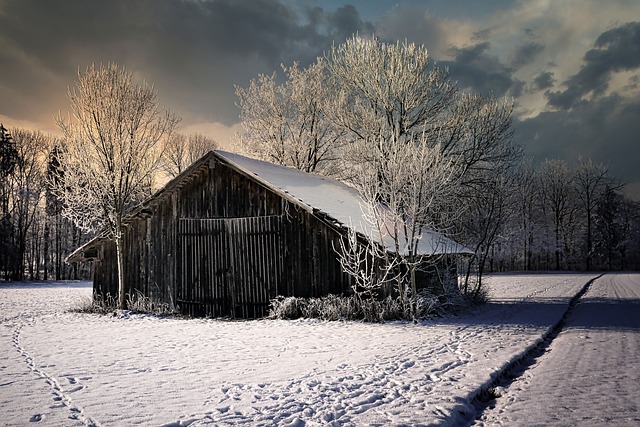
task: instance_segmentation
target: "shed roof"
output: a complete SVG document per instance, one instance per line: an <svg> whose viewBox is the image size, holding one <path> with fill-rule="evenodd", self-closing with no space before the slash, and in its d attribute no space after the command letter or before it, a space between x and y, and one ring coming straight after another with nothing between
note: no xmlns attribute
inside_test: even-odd
<svg viewBox="0 0 640 427"><path fill-rule="evenodd" d="M380 241L373 227L363 216L364 201L357 190L336 179L325 177L219 150L210 152L197 161L148 199L130 212L129 217L135 217L150 209L164 196L190 180L198 170L216 160L228 165L232 168L267 187L284 198L317 216L319 218L336 226L344 228L351 227L357 232ZM464 254L473 254L471 250L437 232L430 230L424 230L420 239L418 250L421 255ZM83 252L101 239L95 238L79 248L67 257L68 262L80 261L83 257ZM394 250L393 242L388 236L381 239L389 250Z"/></svg>
<svg viewBox="0 0 640 427"><path fill-rule="evenodd" d="M232 153L220 151L214 153L245 173L253 175L279 193L290 196L300 205L306 208L339 226L350 227L367 237L372 237L379 241L378 234L372 224L365 219L363 211L366 207L360 194L357 190L338 180L304 172L291 168L277 165ZM465 254L473 254L471 250L437 232L430 230L423 230L418 248L420 255ZM381 238L388 250L394 250L395 246L393 241L386 235Z"/></svg>

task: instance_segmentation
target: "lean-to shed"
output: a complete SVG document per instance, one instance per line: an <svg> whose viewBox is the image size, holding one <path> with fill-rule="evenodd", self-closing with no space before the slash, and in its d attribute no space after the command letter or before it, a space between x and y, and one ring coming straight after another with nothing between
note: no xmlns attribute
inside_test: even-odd
<svg viewBox="0 0 640 427"><path fill-rule="evenodd" d="M126 216L124 242L124 269L126 293L139 292L157 302L170 304L185 314L197 316L227 316L245 318L261 317L267 313L270 300L278 296L315 297L349 292L351 278L342 271L336 251L347 227L352 227L364 235L369 235L362 217L361 200L356 190L336 180L221 151L211 151ZM115 245L108 240L96 238L76 250L68 258L69 262L94 261L94 292L104 295L118 293ZM421 253L431 255L469 253L468 249L437 233L427 231L421 240Z"/></svg>

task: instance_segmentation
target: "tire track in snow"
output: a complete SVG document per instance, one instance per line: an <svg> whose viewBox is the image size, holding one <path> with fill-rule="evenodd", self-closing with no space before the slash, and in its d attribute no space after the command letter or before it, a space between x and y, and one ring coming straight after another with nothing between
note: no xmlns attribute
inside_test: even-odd
<svg viewBox="0 0 640 427"><path fill-rule="evenodd" d="M472 396L472 403L476 410L473 420L466 420L467 425L473 425L476 421L480 419L484 411L494 406L493 402L502 396L502 391L525 374L529 368L535 364L536 360L545 354L555 338L561 333L565 325L566 320L580 300L585 294L593 283L604 275L604 273L589 280L573 297L570 301L567 309L560 320L538 341L514 358L500 371L496 375L493 380L479 388ZM546 292L546 288L542 293ZM531 295L539 293L535 292Z"/></svg>
<svg viewBox="0 0 640 427"><path fill-rule="evenodd" d="M23 358L28 368L37 376L43 379L52 389L54 396L53 400L58 403L63 405L69 410L70 414L68 418L72 420L78 420L88 427L100 427L100 424L91 418L85 415L83 409L74 403L68 393L55 378L36 366L33 358L20 343L21 330L25 324L18 324L13 330L12 344L17 351ZM39 422L43 414L36 414L31 417L32 422ZM77 388L69 392L79 390Z"/></svg>

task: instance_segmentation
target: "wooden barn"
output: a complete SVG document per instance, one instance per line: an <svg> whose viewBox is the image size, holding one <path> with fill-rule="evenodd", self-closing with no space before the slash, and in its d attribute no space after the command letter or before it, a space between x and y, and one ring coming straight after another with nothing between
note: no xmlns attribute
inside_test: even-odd
<svg viewBox="0 0 640 427"><path fill-rule="evenodd" d="M221 151L213 151L201 158L127 216L124 240L124 273L127 293L139 292L157 302L166 303L188 315L221 317L252 318L266 316L270 300L278 296L316 297L331 294L350 293L351 278L342 271L336 251L348 225L362 223L361 200L357 191L339 181ZM96 238L76 250L68 257L68 262L94 261L94 292L104 295L118 293L115 244L108 240ZM421 241L423 254L449 254L470 253L466 248L436 233L431 233Z"/></svg>

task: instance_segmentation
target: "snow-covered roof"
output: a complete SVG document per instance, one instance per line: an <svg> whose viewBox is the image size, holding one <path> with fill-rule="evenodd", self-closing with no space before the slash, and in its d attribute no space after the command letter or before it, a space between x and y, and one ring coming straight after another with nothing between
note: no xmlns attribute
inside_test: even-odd
<svg viewBox="0 0 640 427"><path fill-rule="evenodd" d="M351 227L366 237L373 237L379 240L378 235L369 222L365 220L363 211L364 203L358 191L342 182L334 179L304 172L291 168L277 165L232 153L216 150L214 154L240 170L265 184L275 191L287 196L305 208L340 226ZM423 255L460 254L472 254L472 251L439 233L429 230L423 231L419 246L419 253ZM389 250L394 250L394 244L389 237L382 239Z"/></svg>

